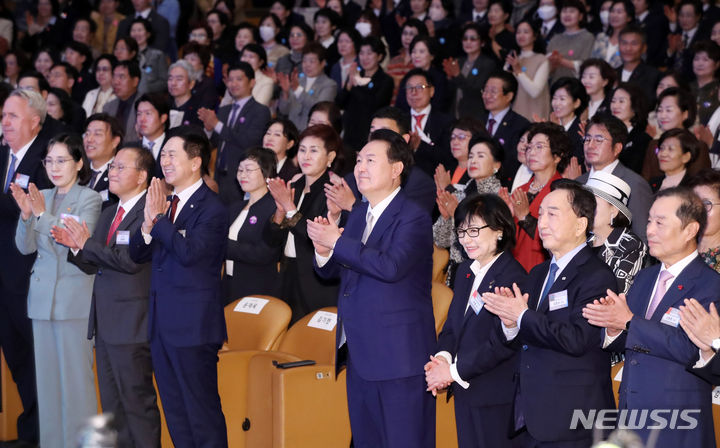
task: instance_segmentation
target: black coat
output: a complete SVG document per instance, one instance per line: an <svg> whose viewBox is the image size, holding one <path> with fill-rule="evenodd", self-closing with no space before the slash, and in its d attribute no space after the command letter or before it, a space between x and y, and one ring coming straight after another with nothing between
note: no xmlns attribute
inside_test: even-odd
<svg viewBox="0 0 720 448"><path fill-rule="evenodd" d="M517 159L517 144L520 138L530 125L528 120L511 109L507 112L500 124L496 124L497 128L493 138L499 142L503 148L505 153L500 172L500 178L503 185L509 187L511 186L515 175L520 165ZM487 114L483 120L487 122Z"/></svg>

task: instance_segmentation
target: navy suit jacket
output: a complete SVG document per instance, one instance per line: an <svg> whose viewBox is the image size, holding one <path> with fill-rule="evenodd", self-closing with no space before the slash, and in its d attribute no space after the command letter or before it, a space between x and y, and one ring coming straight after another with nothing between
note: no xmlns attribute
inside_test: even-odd
<svg viewBox="0 0 720 448"><path fill-rule="evenodd" d="M659 264L640 271L627 295L627 303L634 315L628 331L622 333L607 349L625 353L625 363L619 394L619 409L700 409L702 413L692 415L700 420L697 428L692 430L663 430L656 447L668 447L693 446L714 447L715 443L711 405L711 385L686 370L686 366L698 359L698 349L689 339L683 329L661 323L662 318L669 308L678 308L686 298L696 298L706 309L712 301L717 300L720 289L720 275L707 266L698 256L674 279L650 320L644 318L660 268ZM648 430L637 430L645 441L649 434Z"/></svg>
<svg viewBox="0 0 720 448"><path fill-rule="evenodd" d="M433 246L430 216L400 191L384 211L374 226L366 244L360 242L366 225L367 202L356 205L350 214L342 235L337 241L331 259L321 268L315 267L318 274L326 278L341 277L338 303L338 344L344 327L349 357L356 372L365 380L372 381L405 378L424 374L423 366L428 361L436 342L431 294L432 260Z"/></svg>
<svg viewBox="0 0 720 448"><path fill-rule="evenodd" d="M415 166L421 169L430 176L433 176L438 165L442 164L448 171L452 171L457 165L457 161L452 155L450 148L450 136L453 120L452 116L439 110L433 106L426 121L423 131L431 140L433 144L431 145L423 141L421 141L414 155Z"/></svg>
<svg viewBox="0 0 720 448"><path fill-rule="evenodd" d="M470 268L474 260L467 260L458 267L454 288L454 297L449 309L447 319L438 338L438 351L448 351L454 359L457 355L457 370L462 379L470 383L470 387L466 390L456 383L451 386L457 403L472 406L493 406L512 403L515 389L513 378L518 356L516 351L504 343L504 338L499 319L484 308L477 314L467 306L475 276ZM485 275L477 290L479 294L491 291L496 287L511 287L515 282L522 288L527 274L524 269L512 256L510 252L503 252Z"/></svg>
<svg viewBox="0 0 720 448"><path fill-rule="evenodd" d="M517 159L517 143L530 124L527 119L510 109L501 122L494 124L497 128L493 137L496 140L500 143L504 150L504 159L500 170L501 176L500 178L504 186L510 187L516 172L520 165ZM485 120L486 124L489 115L486 115Z"/></svg>
<svg viewBox="0 0 720 448"><path fill-rule="evenodd" d="M574 409L582 409L586 416L590 409L602 409L615 408L611 386L609 354L602 351L602 330L593 326L582 316L582 309L594 300L605 296L608 289L617 290L617 282L613 273L607 265L597 257L589 246L585 246L560 273L550 289L549 294L567 291L568 306L549 312L549 298L544 299L537 310L537 304L549 271L550 259L538 265L529 273L526 290L529 294L528 309L522 317L518 339L521 346L519 368L520 406L525 418L528 432L538 441L557 441L582 439L591 437L590 431L569 429Z"/></svg>
<svg viewBox="0 0 720 448"><path fill-rule="evenodd" d="M151 231L152 241L146 245L140 228L132 235L130 245L130 257L137 263L144 263L152 260L152 272L148 321L150 343L161 334L166 343L179 347L213 344L221 344L226 338L226 328L220 288L220 273L225 254L225 248L228 229L226 210L216 195L203 183L185 204L173 223L167 218L160 218Z"/></svg>

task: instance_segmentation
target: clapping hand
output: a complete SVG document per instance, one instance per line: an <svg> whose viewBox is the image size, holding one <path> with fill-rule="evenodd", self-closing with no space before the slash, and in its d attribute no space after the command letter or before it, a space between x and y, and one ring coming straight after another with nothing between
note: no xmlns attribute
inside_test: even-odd
<svg viewBox="0 0 720 448"><path fill-rule="evenodd" d="M512 290L505 287L496 287L494 292L487 292L483 293L482 298L485 309L498 316L506 327L511 328L517 326L517 321L520 316L528 307L529 294L521 292L517 284L513 283Z"/></svg>
<svg viewBox="0 0 720 448"><path fill-rule="evenodd" d="M170 203L167 199L164 181L158 178L153 178L147 191L144 212L144 221L142 225L142 232L149 234L153 226L153 221L157 215L165 214L170 207Z"/></svg>
<svg viewBox="0 0 720 448"><path fill-rule="evenodd" d="M451 183L451 177L449 172L445 168L442 164L439 164L435 170L434 179L436 186L437 190L443 190L448 187Z"/></svg>
<svg viewBox="0 0 720 448"><path fill-rule="evenodd" d="M617 294L608 288L606 297L594 300L593 302L586 305L582 312L590 324L600 327L605 328L608 336L615 336L625 329L627 322L631 320L633 315L628 306L625 294Z"/></svg>
<svg viewBox="0 0 720 448"><path fill-rule="evenodd" d="M684 300L685 305L679 307L681 320L680 325L686 333L691 341L703 352L703 358L708 359L712 354L712 350L711 345L713 340L720 338L720 319L715 304L711 303L708 311L695 299L692 298Z"/></svg>
<svg viewBox="0 0 720 448"><path fill-rule="evenodd" d="M10 190L17 204L20 209L22 220L28 220L32 213L32 208L29 194L25 193L25 192L20 186L15 183L10 183Z"/></svg>
<svg viewBox="0 0 720 448"><path fill-rule="evenodd" d="M312 241L316 252L321 256L329 256L330 252L333 248L336 242L341 236L343 229L338 228L336 222L323 217L317 217L313 220L307 220L307 230L308 236Z"/></svg>
<svg viewBox="0 0 720 448"><path fill-rule="evenodd" d="M529 212L529 200L526 192L518 188L512 194L510 198L513 204L513 208L514 216L520 221L524 220Z"/></svg>
<svg viewBox="0 0 720 448"><path fill-rule="evenodd" d="M442 217L447 220L451 219L454 215L456 209L458 205L458 200L456 196L450 193L445 190L438 190L436 202Z"/></svg>
<svg viewBox="0 0 720 448"><path fill-rule="evenodd" d="M355 196L350 188L344 179L339 178L337 179L331 179L331 183L325 183L324 188L325 194L329 204L331 202L342 210L351 211L352 208L356 200ZM327 206L330 210L330 205Z"/></svg>

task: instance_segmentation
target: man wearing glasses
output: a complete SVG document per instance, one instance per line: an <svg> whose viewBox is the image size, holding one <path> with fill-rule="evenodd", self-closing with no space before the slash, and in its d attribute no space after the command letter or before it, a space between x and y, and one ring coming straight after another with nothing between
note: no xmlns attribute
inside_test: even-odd
<svg viewBox="0 0 720 448"><path fill-rule="evenodd" d="M613 116L600 114L595 116L588 122L584 142L584 150L585 162L590 166L590 170L577 178L579 182L586 183L590 175L596 171L603 171L614 175L625 181L631 188L631 192L628 205L633 217L632 224L632 229L643 241L647 242L646 231L647 219L652 199L652 193L648 183L639 175L622 164L618 158L628 137L627 128L622 121Z"/></svg>
<svg viewBox="0 0 720 448"><path fill-rule="evenodd" d="M19 253L11 237L0 238L0 295L0 345L17 387L23 406L23 411L17 422L18 440L33 445L38 444L38 424L33 341L31 323L27 316L27 300L31 268L35 259L35 254L26 256ZM39 189L52 187L41 161L49 140L39 135L46 115L46 104L41 94L31 90L14 90L4 104L2 110L2 125L4 144L0 145L0 172L2 176L2 192L0 196L0 235L14 235L20 211L10 193L9 184L13 182L25 189L33 182Z"/></svg>
<svg viewBox="0 0 720 448"><path fill-rule="evenodd" d="M500 178L504 186L510 187L519 166L517 158L517 143L530 124L527 119L516 113L511 109L518 87L517 81L511 73L504 71L497 71L490 75L483 90L482 97L485 107L488 112L485 120L487 133L500 143L505 151L505 157L502 163L501 174Z"/></svg>

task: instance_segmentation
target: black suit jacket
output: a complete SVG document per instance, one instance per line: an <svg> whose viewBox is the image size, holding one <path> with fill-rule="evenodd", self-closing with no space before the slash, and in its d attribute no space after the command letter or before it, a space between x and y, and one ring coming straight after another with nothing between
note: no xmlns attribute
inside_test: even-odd
<svg viewBox="0 0 720 448"><path fill-rule="evenodd" d="M160 163L161 151L159 151L156 159L155 157L155 162L153 176L158 178L163 179L164 177ZM123 145L124 146L133 146L143 148L143 143L142 139L137 141L133 141ZM170 131L166 131L164 140L161 143L161 149L168 140L172 136Z"/></svg>
<svg viewBox="0 0 720 448"><path fill-rule="evenodd" d="M294 237L300 288L313 309L337 305L338 281L321 279L315 272L313 267L314 259L314 246L307 233L306 219L313 219L318 216L327 216L327 209L324 185L330 182L329 175L327 171L310 186L310 192L306 194L298 211L302 216L292 228L282 228L270 219L263 232L263 237L269 246L284 249L289 231ZM301 176L292 186L295 190L294 203L297 204L305 187L305 176Z"/></svg>
<svg viewBox="0 0 720 448"><path fill-rule="evenodd" d="M117 241L118 232L128 231L128 236L138 231L144 220L145 195L124 216L116 232L111 238L110 245L106 245L107 236L117 211L117 206L105 208L102 212L93 235L85 244L82 250L74 257L70 251L68 259L86 272L96 273L88 325L88 340L97 335L108 344L135 344L148 342L147 321L151 271L151 263L136 263L131 260L129 253L129 242L121 245Z"/></svg>
<svg viewBox="0 0 720 448"><path fill-rule="evenodd" d="M232 260L234 265L232 276L225 275L224 280L225 303L253 294L264 294L278 297L280 292L280 285L277 264L282 253L282 246L269 246L262 237L264 229L272 218L276 208L274 200L268 191L263 197L250 207L245 220L234 240L228 238L227 245L226 259ZM244 200L228 206L228 221L231 225L247 205L248 201Z"/></svg>
<svg viewBox="0 0 720 448"><path fill-rule="evenodd" d="M513 377L518 358L515 350L505 344L499 318L483 308L477 315L468 303L475 277L470 267L474 260L464 261L458 268L454 289L453 300L449 309L447 319L438 338L438 351L448 351L453 358L457 357L457 368L459 376L465 381L470 382L471 386L467 390L456 384L452 384L452 391L458 405L473 406L494 406L502 404L509 404L513 401L515 387ZM493 264L483 278L476 292L481 294L503 286L511 288L513 283L517 283L522 289L527 274L523 268L512 256L510 252L504 252Z"/></svg>
<svg viewBox="0 0 720 448"><path fill-rule="evenodd" d="M115 205L118 201L117 196L109 191L109 168L106 167L102 172L98 174L96 182L94 186L93 185L93 190L101 194L102 198L103 198L102 209L103 210L112 205Z"/></svg>
<svg viewBox="0 0 720 448"><path fill-rule="evenodd" d="M298 166L294 164L293 159L287 158L281 168L277 173L277 177L279 177L285 181L285 182L289 182L294 176L300 172L300 170Z"/></svg>
<svg viewBox="0 0 720 448"><path fill-rule="evenodd" d="M240 111L232 128L227 125L233 105L227 105L220 108L217 115L219 119L224 125L220 134L213 132L211 138L212 143L218 148L215 179L218 183L220 198L223 203L228 204L236 201L244 196L236 180L236 174L239 163L245 159L246 150L251 147L261 145L265 128L271 117L269 109L251 97Z"/></svg>
<svg viewBox="0 0 720 448"><path fill-rule="evenodd" d="M14 238L20 211L9 189L7 193L0 191L0 235L4 235L0 240L0 282L3 292L26 296L28 291L30 271L36 255L22 255L17 249ZM48 140L41 133L37 137L24 156L22 160L16 167L15 173L29 176L29 182L34 183L39 190L53 187L40 160L45 154ZM7 172L10 148L3 144L0 148L0 176L4 187L5 176ZM27 303L23 302L15 305L26 308Z"/></svg>
<svg viewBox="0 0 720 448"><path fill-rule="evenodd" d="M433 106L426 121L423 131L431 140L432 144L421 141L415 152L414 158L415 165L421 169L431 177L434 175L436 167L441 164L448 170L454 169L457 164L457 160L453 157L449 146L451 129L453 119L451 115L440 111Z"/></svg>
<svg viewBox="0 0 720 448"><path fill-rule="evenodd" d="M580 166L584 172L584 150L583 137L581 137L579 133L581 120L580 117L576 117L567 132L567 134L571 142L573 150L573 154L577 159Z"/></svg>
<svg viewBox="0 0 720 448"><path fill-rule="evenodd" d="M498 65L496 60L481 54L475 61L471 70L468 76L463 76L461 72L457 77L451 79L450 82L451 91L461 90L462 97L457 105L458 117L471 117L479 119L483 118L486 112L482 98L482 91L488 78L492 72L498 69ZM462 67L467 58L463 57L457 62Z"/></svg>
<svg viewBox="0 0 720 448"><path fill-rule="evenodd" d="M647 35L647 41L646 62L651 65L657 67L661 66L666 58L667 44L667 37L670 33L668 20L661 8L653 8L652 6L644 20L639 21L639 25L644 29Z"/></svg>
<svg viewBox="0 0 720 448"><path fill-rule="evenodd" d="M621 152L619 158L622 164L639 174L642 174L642 167L648 145L652 139L644 130L635 126L628 135L628 139Z"/></svg>
<svg viewBox="0 0 720 448"><path fill-rule="evenodd" d="M154 39L151 47L168 53L171 49L170 34L170 29L169 22L161 15L154 10L149 13L148 19L151 23L153 30ZM134 14L130 14L118 24L116 39L125 36L129 36L131 22L135 19Z"/></svg>
<svg viewBox="0 0 720 448"><path fill-rule="evenodd" d="M500 178L504 186L510 187L514 177L520 164L517 159L517 144L522 134L526 131L530 124L527 119L510 109L503 118L502 122L494 124L497 128L493 136L503 147L505 154L500 173ZM483 119L487 123L488 114Z"/></svg>
<svg viewBox="0 0 720 448"><path fill-rule="evenodd" d="M649 107L653 107L656 100L655 90L660 79L660 73L656 68L641 62L633 71L627 82L633 84L641 90L645 95L646 100ZM619 81L622 75L622 66L616 70Z"/></svg>

